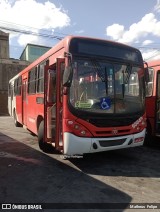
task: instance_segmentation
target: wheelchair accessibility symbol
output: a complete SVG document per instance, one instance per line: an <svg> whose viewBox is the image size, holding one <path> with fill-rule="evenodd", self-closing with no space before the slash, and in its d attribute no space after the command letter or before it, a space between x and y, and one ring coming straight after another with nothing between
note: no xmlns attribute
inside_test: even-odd
<svg viewBox="0 0 160 212"><path fill-rule="evenodd" d="M102 98L101 100L100 107L101 105L101 109L105 110L110 109L111 105L111 101L110 98Z"/></svg>

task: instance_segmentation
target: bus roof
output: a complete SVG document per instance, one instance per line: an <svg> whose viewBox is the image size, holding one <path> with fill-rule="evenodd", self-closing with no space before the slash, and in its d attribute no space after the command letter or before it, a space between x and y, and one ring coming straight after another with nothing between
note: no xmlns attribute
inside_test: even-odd
<svg viewBox="0 0 160 212"><path fill-rule="evenodd" d="M103 42L116 44L120 46L126 47L136 50L140 52L138 49L128 45L121 43L109 40L101 39L92 37L76 36L68 36L66 37L62 40L59 42L44 54L37 59L24 69L13 78L10 80L14 79L20 75L24 74L25 73L29 70L32 69L32 68L46 60L48 59L46 58L48 58L55 53L60 49L61 49L65 48L70 41L71 39L76 38L86 39L93 40L101 41Z"/></svg>
<svg viewBox="0 0 160 212"><path fill-rule="evenodd" d="M160 66L160 60L151 60L153 61L148 61L147 63L149 67L151 67Z"/></svg>

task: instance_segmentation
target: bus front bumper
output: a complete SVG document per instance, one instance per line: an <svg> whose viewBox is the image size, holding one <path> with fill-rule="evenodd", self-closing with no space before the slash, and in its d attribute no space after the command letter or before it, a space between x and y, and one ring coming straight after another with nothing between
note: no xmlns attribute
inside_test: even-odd
<svg viewBox="0 0 160 212"><path fill-rule="evenodd" d="M134 147L143 145L146 132L146 129L144 129L144 130L136 134L129 135L116 137L98 138L87 138L75 136L74 134L68 133L69 132L64 133L64 155L70 155L68 156L78 155L82 155L86 153L92 153L104 151L114 150L118 149Z"/></svg>

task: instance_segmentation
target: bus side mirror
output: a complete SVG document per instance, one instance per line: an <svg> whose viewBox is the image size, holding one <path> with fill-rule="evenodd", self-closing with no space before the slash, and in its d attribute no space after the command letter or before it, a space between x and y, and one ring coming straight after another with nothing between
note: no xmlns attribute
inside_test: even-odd
<svg viewBox="0 0 160 212"><path fill-rule="evenodd" d="M145 82L148 83L149 81L149 72L148 68L149 67L145 68L144 76L145 78Z"/></svg>
<svg viewBox="0 0 160 212"><path fill-rule="evenodd" d="M72 78L72 68L70 67L66 67L63 74L63 86L66 87L70 87L71 86Z"/></svg>
<svg viewBox="0 0 160 212"><path fill-rule="evenodd" d="M148 83L149 81L149 72L148 63L144 61L144 74L145 82Z"/></svg>

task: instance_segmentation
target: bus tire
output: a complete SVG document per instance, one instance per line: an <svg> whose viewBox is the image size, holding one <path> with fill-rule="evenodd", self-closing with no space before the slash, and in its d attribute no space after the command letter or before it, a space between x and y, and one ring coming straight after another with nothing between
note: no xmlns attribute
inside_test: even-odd
<svg viewBox="0 0 160 212"><path fill-rule="evenodd" d="M41 122L38 129L38 141L39 147L42 151L47 152L45 153L51 152L52 148L52 145L45 142L44 141L44 121L41 121Z"/></svg>
<svg viewBox="0 0 160 212"><path fill-rule="evenodd" d="M17 121L17 117L16 112L14 109L13 115L14 119L14 123L16 127L22 127L22 125Z"/></svg>
<svg viewBox="0 0 160 212"><path fill-rule="evenodd" d="M152 134L152 130L151 125L148 121L147 124L147 126L145 139L144 142L144 146L152 146L153 145L153 141L154 137Z"/></svg>

